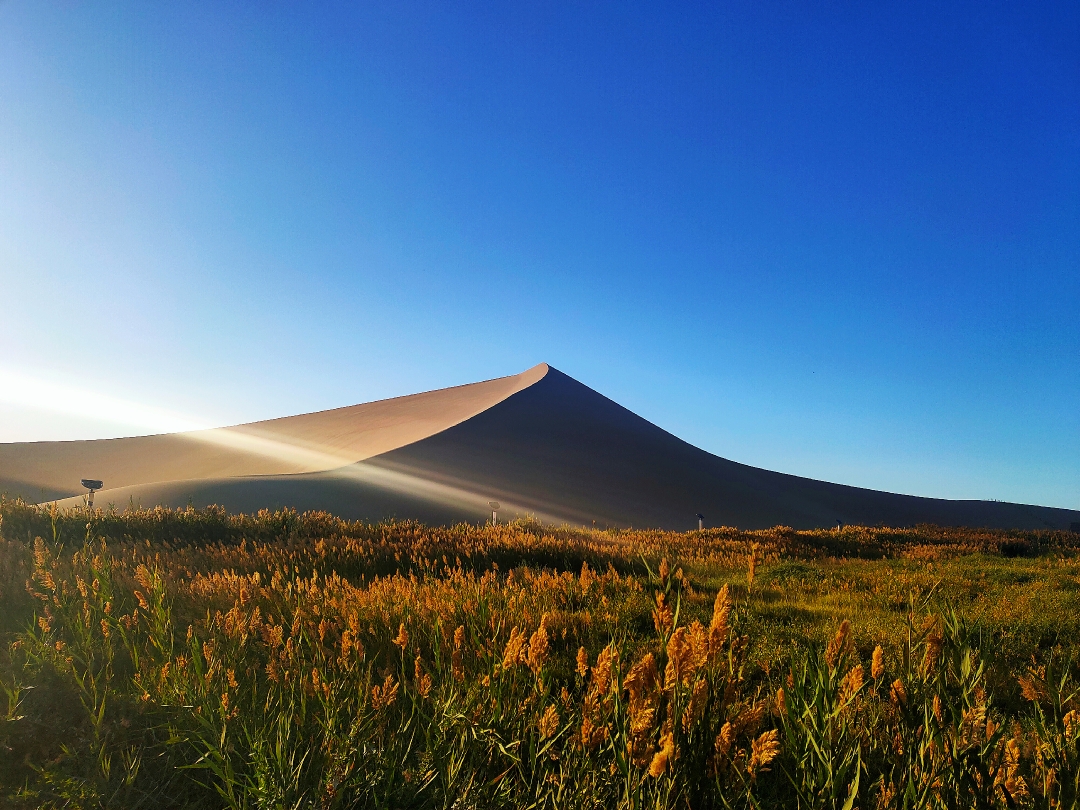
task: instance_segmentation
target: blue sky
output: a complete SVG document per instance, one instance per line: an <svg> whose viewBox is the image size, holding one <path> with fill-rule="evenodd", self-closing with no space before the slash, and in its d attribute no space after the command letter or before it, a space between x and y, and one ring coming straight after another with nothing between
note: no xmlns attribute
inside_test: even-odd
<svg viewBox="0 0 1080 810"><path fill-rule="evenodd" d="M845 483L923 495L1004 499L1080 508L1080 6L1074 3L710 4L44 3L0 2L0 387L0 441L121 435L187 423L233 423L331 407L511 374L544 360L704 449L749 464ZM140 422L124 402L151 414Z"/></svg>

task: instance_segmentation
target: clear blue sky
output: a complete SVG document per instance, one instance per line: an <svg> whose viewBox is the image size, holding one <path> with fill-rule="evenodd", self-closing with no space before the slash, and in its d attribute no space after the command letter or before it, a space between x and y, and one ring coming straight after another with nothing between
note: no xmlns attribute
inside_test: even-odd
<svg viewBox="0 0 1080 810"><path fill-rule="evenodd" d="M551 3L54 3L7 0L0 7L0 370L7 369L8 400L0 405L0 440L92 437L135 432L122 415L66 416L94 393L223 424L313 410L505 375L545 360L685 439L730 459L808 476L914 494L1005 499L1080 508L1080 4L1063 3ZM41 402L12 403L13 378L63 385Z"/></svg>

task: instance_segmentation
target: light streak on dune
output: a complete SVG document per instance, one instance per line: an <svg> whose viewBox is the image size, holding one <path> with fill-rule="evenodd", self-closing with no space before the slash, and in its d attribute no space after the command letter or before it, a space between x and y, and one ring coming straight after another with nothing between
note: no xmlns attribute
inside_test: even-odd
<svg viewBox="0 0 1080 810"><path fill-rule="evenodd" d="M207 428L204 421L186 414L35 377L16 370L0 368L0 402L27 409L57 413L112 423L158 435L168 433L181 441L275 462L275 470L269 475L291 475L309 473L328 473L335 478L349 480L451 506L484 512L491 493L477 491L466 481L436 480L420 471L363 462L366 457L361 453L287 436L266 428L267 422L221 428ZM508 513L531 514L549 522L561 522L555 515L506 500L503 507ZM58 502L64 504L76 503L80 498L67 498ZM109 492L107 488L98 498L107 499Z"/></svg>
<svg viewBox="0 0 1080 810"><path fill-rule="evenodd" d="M436 481L414 470L394 469L367 463L362 460L312 444L282 440L242 426L193 432L184 434L185 439L226 448L285 462L297 466L296 473L328 472L337 478L355 481L397 492L406 493L448 505L466 508L482 508L491 495L470 489L467 482ZM531 514L547 522L563 522L558 516L507 501L503 508L510 512Z"/></svg>

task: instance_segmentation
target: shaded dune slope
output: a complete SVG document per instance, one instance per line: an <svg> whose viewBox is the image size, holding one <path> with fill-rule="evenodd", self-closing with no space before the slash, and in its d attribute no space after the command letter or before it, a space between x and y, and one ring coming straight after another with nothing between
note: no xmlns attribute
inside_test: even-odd
<svg viewBox="0 0 1080 810"><path fill-rule="evenodd" d="M532 514L551 522L688 529L696 526L696 512L705 513L708 524L758 528L784 524L803 529L844 523L902 525L921 523L1009 528L1066 528L1080 518L1078 511L1006 503L919 498L822 482L754 468L714 456L681 440L558 371L543 364L513 377L350 408L228 429L290 448L297 443L306 454L278 459L230 446L204 448L195 474L166 477L162 472L194 468L161 457L156 480L111 477L93 464L106 457L102 442L43 444L94 445L95 456L77 459L81 467L117 486L100 493L98 503L184 506L217 503L235 512L289 506L299 509L323 509L354 518L414 517L431 523L483 519L489 499L500 501L504 517ZM178 440L189 454L191 438L156 437L155 454L168 457ZM4 460L7 446L0 446L0 489L4 489ZM70 487L47 497L72 494Z"/></svg>
<svg viewBox="0 0 1080 810"><path fill-rule="evenodd" d="M465 476L480 491L520 503L537 513L556 512L571 522L687 529L696 527L696 512L705 513L709 524L759 528L782 524L800 528L835 525L838 520L844 523L902 525L930 522L938 524L1026 528L1067 528L1071 521L1080 520L1080 512L997 502L944 500L900 495L823 482L759 469L717 457L681 440L553 368L540 381L476 417L428 439L372 459L372 463L436 480Z"/></svg>

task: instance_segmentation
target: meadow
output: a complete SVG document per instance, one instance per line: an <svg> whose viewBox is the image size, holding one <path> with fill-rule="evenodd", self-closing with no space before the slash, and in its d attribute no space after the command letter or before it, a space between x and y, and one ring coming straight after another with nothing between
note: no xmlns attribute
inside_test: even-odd
<svg viewBox="0 0 1080 810"><path fill-rule="evenodd" d="M709 529L686 533L553 527L530 521L494 526L427 527L413 522L351 523L323 513L229 515L220 510L58 511L0 498L0 807L485 808L1075 808L1080 794L1080 536L1071 533L853 527L824 531Z"/></svg>

